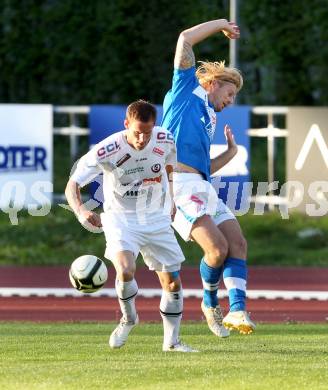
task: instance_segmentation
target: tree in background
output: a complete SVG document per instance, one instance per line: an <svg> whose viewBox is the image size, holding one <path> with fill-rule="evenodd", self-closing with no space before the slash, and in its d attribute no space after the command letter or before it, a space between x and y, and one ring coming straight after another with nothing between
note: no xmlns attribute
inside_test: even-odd
<svg viewBox="0 0 328 390"><path fill-rule="evenodd" d="M149 0L143 6L138 0L1 0L0 15L1 26L0 43L0 102L71 104L127 103L138 98L144 98L160 104L171 82L171 72L176 40L180 31L188 26L217 17L229 17L229 1L185 0L178 4L167 0ZM238 102L247 104L312 105L323 105L328 103L328 81L325 72L328 61L328 31L328 8L326 0L313 0L310 4L303 0L281 2L265 0L239 1L239 17L242 33L239 48L239 65L245 76L246 83ZM228 63L228 42L213 36L197 48L197 58L210 60L225 59Z"/></svg>
<svg viewBox="0 0 328 390"><path fill-rule="evenodd" d="M303 0L292 0L280 1L262 0L260 1L240 1L240 15L243 37L240 43L240 55L243 70L246 75L247 103L261 105L265 104L284 105L328 105L328 80L326 76L328 59L328 4L326 0L314 0L310 2Z"/></svg>

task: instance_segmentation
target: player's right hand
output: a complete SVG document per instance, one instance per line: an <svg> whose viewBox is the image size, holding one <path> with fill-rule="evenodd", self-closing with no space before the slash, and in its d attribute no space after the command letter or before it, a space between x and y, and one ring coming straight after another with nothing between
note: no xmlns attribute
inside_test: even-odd
<svg viewBox="0 0 328 390"><path fill-rule="evenodd" d="M94 212L87 210L81 210L80 212L79 210L78 218L79 222L83 225L87 225L88 223L94 226L99 228L103 226L102 225L100 215Z"/></svg>
<svg viewBox="0 0 328 390"><path fill-rule="evenodd" d="M238 39L240 36L240 30L238 26L235 22L228 22L227 20L227 22L222 30L223 34L229 38L230 39Z"/></svg>
<svg viewBox="0 0 328 390"><path fill-rule="evenodd" d="M176 210L176 206L173 202L171 212L171 221L173 222L174 220L177 209Z"/></svg>

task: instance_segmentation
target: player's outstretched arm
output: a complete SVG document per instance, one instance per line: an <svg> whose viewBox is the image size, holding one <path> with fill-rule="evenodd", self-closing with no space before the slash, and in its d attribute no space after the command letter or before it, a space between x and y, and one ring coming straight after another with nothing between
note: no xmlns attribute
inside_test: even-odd
<svg viewBox="0 0 328 390"><path fill-rule="evenodd" d="M173 175L174 167L171 165L166 165L165 170L166 168L166 172L169 184L169 192L171 200L171 218L173 222L174 218L176 211L176 207L174 202L173 189Z"/></svg>
<svg viewBox="0 0 328 390"><path fill-rule="evenodd" d="M230 39L235 39L239 38L239 27L233 22L229 22L225 19L217 19L200 24L187 29L180 33L179 38L177 44L174 62L174 67L177 69L187 69L195 65L195 58L192 46L204 40L208 37L216 33L221 32L225 35Z"/></svg>
<svg viewBox="0 0 328 390"><path fill-rule="evenodd" d="M227 146L228 146L227 150L215 158L211 160L211 174L215 173L216 172L224 166L237 154L238 150L237 144L235 142L233 134L231 128L227 125L225 125L224 132L225 137L227 141Z"/></svg>

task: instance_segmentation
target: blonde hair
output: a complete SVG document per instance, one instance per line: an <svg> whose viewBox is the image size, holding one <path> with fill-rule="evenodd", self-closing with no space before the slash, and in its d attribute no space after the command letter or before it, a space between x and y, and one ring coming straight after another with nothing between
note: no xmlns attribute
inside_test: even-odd
<svg viewBox="0 0 328 390"><path fill-rule="evenodd" d="M196 71L196 76L198 79L200 84L204 87L208 83L214 80L217 80L223 82L229 82L235 85L237 89L237 92L239 92L243 85L243 78L240 71L238 69L230 67L226 67L224 61L216 62L207 62L199 61L200 65Z"/></svg>

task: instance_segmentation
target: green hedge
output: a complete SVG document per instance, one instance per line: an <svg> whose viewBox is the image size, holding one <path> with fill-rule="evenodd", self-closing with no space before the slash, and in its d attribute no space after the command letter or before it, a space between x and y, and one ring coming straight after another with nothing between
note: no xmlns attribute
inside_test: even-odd
<svg viewBox="0 0 328 390"><path fill-rule="evenodd" d="M105 240L103 234L94 234L89 232L81 226L71 212L54 205L48 216L40 217L31 216L25 211L18 212L18 225L11 225L8 214L0 211L0 267L6 265L68 265L75 258L83 254L91 253L103 258L105 247ZM292 212L289 219L282 219L279 211L268 213L264 215L255 215L252 208L248 214L238 217L239 223L248 242L249 254L248 261L249 265L300 266L313 266L326 267L328 255L328 217L322 218L315 218ZM185 265L198 266L202 253L200 247L194 242L185 243L177 236L186 258ZM297 233L304 229L319 229L319 232L310 237L300 238Z"/></svg>
<svg viewBox="0 0 328 390"><path fill-rule="evenodd" d="M178 3L165 0L150 0L144 3L134 0L2 0L0 10L1 29L0 40L0 102L71 104L126 103L141 97L160 104L170 84L175 43L180 31L194 24L218 17L229 17L229 1L187 0ZM328 13L326 0L298 1L287 0L283 2L265 0L239 1L240 24L242 28L242 37L239 43L239 60L241 68L246 77L246 83L240 98L240 103L256 104L305 105L323 105L328 103L328 80L324 72L328 59L327 31ZM198 59L228 59L228 43L227 39L212 37L195 49Z"/></svg>

